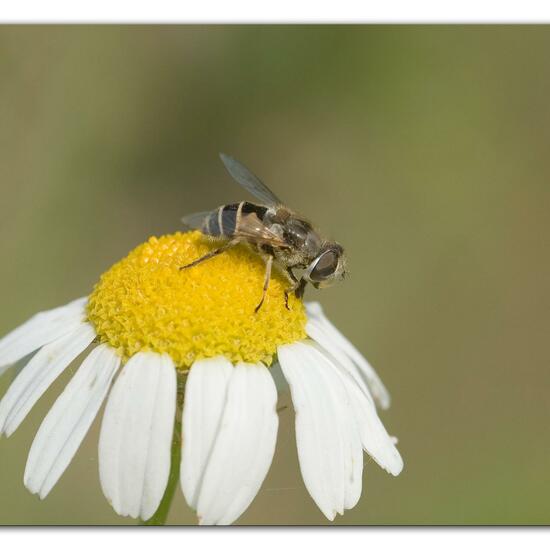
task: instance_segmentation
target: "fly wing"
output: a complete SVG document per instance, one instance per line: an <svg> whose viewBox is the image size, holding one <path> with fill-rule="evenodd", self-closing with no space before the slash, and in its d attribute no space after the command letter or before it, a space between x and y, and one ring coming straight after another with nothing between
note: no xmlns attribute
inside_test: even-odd
<svg viewBox="0 0 550 550"><path fill-rule="evenodd" d="M271 246L275 248L289 248L288 244L263 224L256 214L252 213L253 214L247 214L242 216L234 232L233 236L237 238L242 238L247 241L256 244L263 244Z"/></svg>
<svg viewBox="0 0 550 550"><path fill-rule="evenodd" d="M248 170L245 166L235 159L220 152L220 157L230 175L242 186L262 202L265 206L274 206L282 204L279 198L275 196L273 192L256 176Z"/></svg>
<svg viewBox="0 0 550 550"><path fill-rule="evenodd" d="M210 215L210 211L204 211L202 212L198 212L187 215L181 218L182 223L191 229L201 229L203 225L204 220Z"/></svg>

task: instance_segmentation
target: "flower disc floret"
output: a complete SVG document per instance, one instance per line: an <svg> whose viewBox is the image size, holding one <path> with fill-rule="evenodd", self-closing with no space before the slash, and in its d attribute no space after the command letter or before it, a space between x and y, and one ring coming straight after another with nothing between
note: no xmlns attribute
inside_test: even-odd
<svg viewBox="0 0 550 550"><path fill-rule="evenodd" d="M222 355L235 363L242 361L252 363L262 361L269 365L279 345L303 339L305 335L306 316L302 302L291 295L288 310L285 305L284 291L290 284L284 275L274 269L264 304L258 312L254 311L262 296L265 268L262 258L247 245L239 245L218 256L185 270L179 269L221 245L196 231L150 238L102 275L89 299L87 314L101 341L111 344L126 360L141 350L169 354L178 368L187 369L198 359Z"/></svg>

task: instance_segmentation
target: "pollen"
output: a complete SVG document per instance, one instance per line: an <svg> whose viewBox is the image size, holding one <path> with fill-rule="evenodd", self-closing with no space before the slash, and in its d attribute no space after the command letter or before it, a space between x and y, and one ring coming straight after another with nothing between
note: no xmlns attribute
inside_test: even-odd
<svg viewBox="0 0 550 550"><path fill-rule="evenodd" d="M198 359L222 355L235 363L241 361L255 363L261 361L270 366L278 345L304 339L306 318L303 303L292 295L289 296L289 310L285 304L284 290L290 285L287 279L277 268L273 270L266 298L258 313L254 311L262 297L265 272L265 264L262 258L245 244L238 245L217 256L187 269L179 269L221 245L208 239L199 231L150 238L102 275L89 298L87 314L101 341L110 344L126 360L139 351L151 351L169 354L179 369L186 370Z"/></svg>

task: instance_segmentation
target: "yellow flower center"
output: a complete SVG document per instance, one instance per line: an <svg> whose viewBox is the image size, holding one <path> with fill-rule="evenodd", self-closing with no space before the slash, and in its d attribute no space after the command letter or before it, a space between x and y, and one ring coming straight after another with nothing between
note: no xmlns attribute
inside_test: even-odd
<svg viewBox="0 0 550 550"><path fill-rule="evenodd" d="M101 276L90 297L88 305L88 316L102 342L107 342L126 359L140 351L152 351L169 354L180 369L187 369L198 359L222 355L234 362L264 362L269 365L278 345L289 343L305 338L306 317L302 302L291 295L288 310L285 305L284 291L289 285L288 279L275 268L273 272L266 298L258 313L253 312L262 298L265 264L261 257L245 245L239 245L213 258L185 270L179 269L221 245L207 240L199 231L150 238Z"/></svg>

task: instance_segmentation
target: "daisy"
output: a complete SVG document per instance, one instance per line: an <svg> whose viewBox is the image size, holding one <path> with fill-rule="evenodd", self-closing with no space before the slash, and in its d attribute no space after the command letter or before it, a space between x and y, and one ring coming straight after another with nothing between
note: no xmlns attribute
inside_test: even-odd
<svg viewBox="0 0 550 550"><path fill-rule="evenodd" d="M43 500L65 471L105 401L98 446L100 485L117 514L147 520L155 514L168 486L173 438L181 445L180 484L185 498L201 524L231 524L246 510L261 487L273 459L278 426L277 391L272 372L279 366L289 386L295 413L297 450L303 481L312 498L329 521L358 503L362 487L363 450L394 477L402 471L402 458L377 415L375 403L383 409L389 407L389 395L373 369L353 345L328 321L318 303L305 304L291 295L287 309L284 297L286 278L274 272L263 307L254 313L262 288L264 269L262 260L248 248L240 245L196 268L182 271L178 268L205 254L213 247L198 231L151 238L102 275L90 296L38 314L0 340L0 372L34 352L0 402L0 433L11 435L52 382L82 353L88 354L43 421L32 443L25 469L24 485ZM177 404L179 381L185 382L180 424Z"/></svg>

